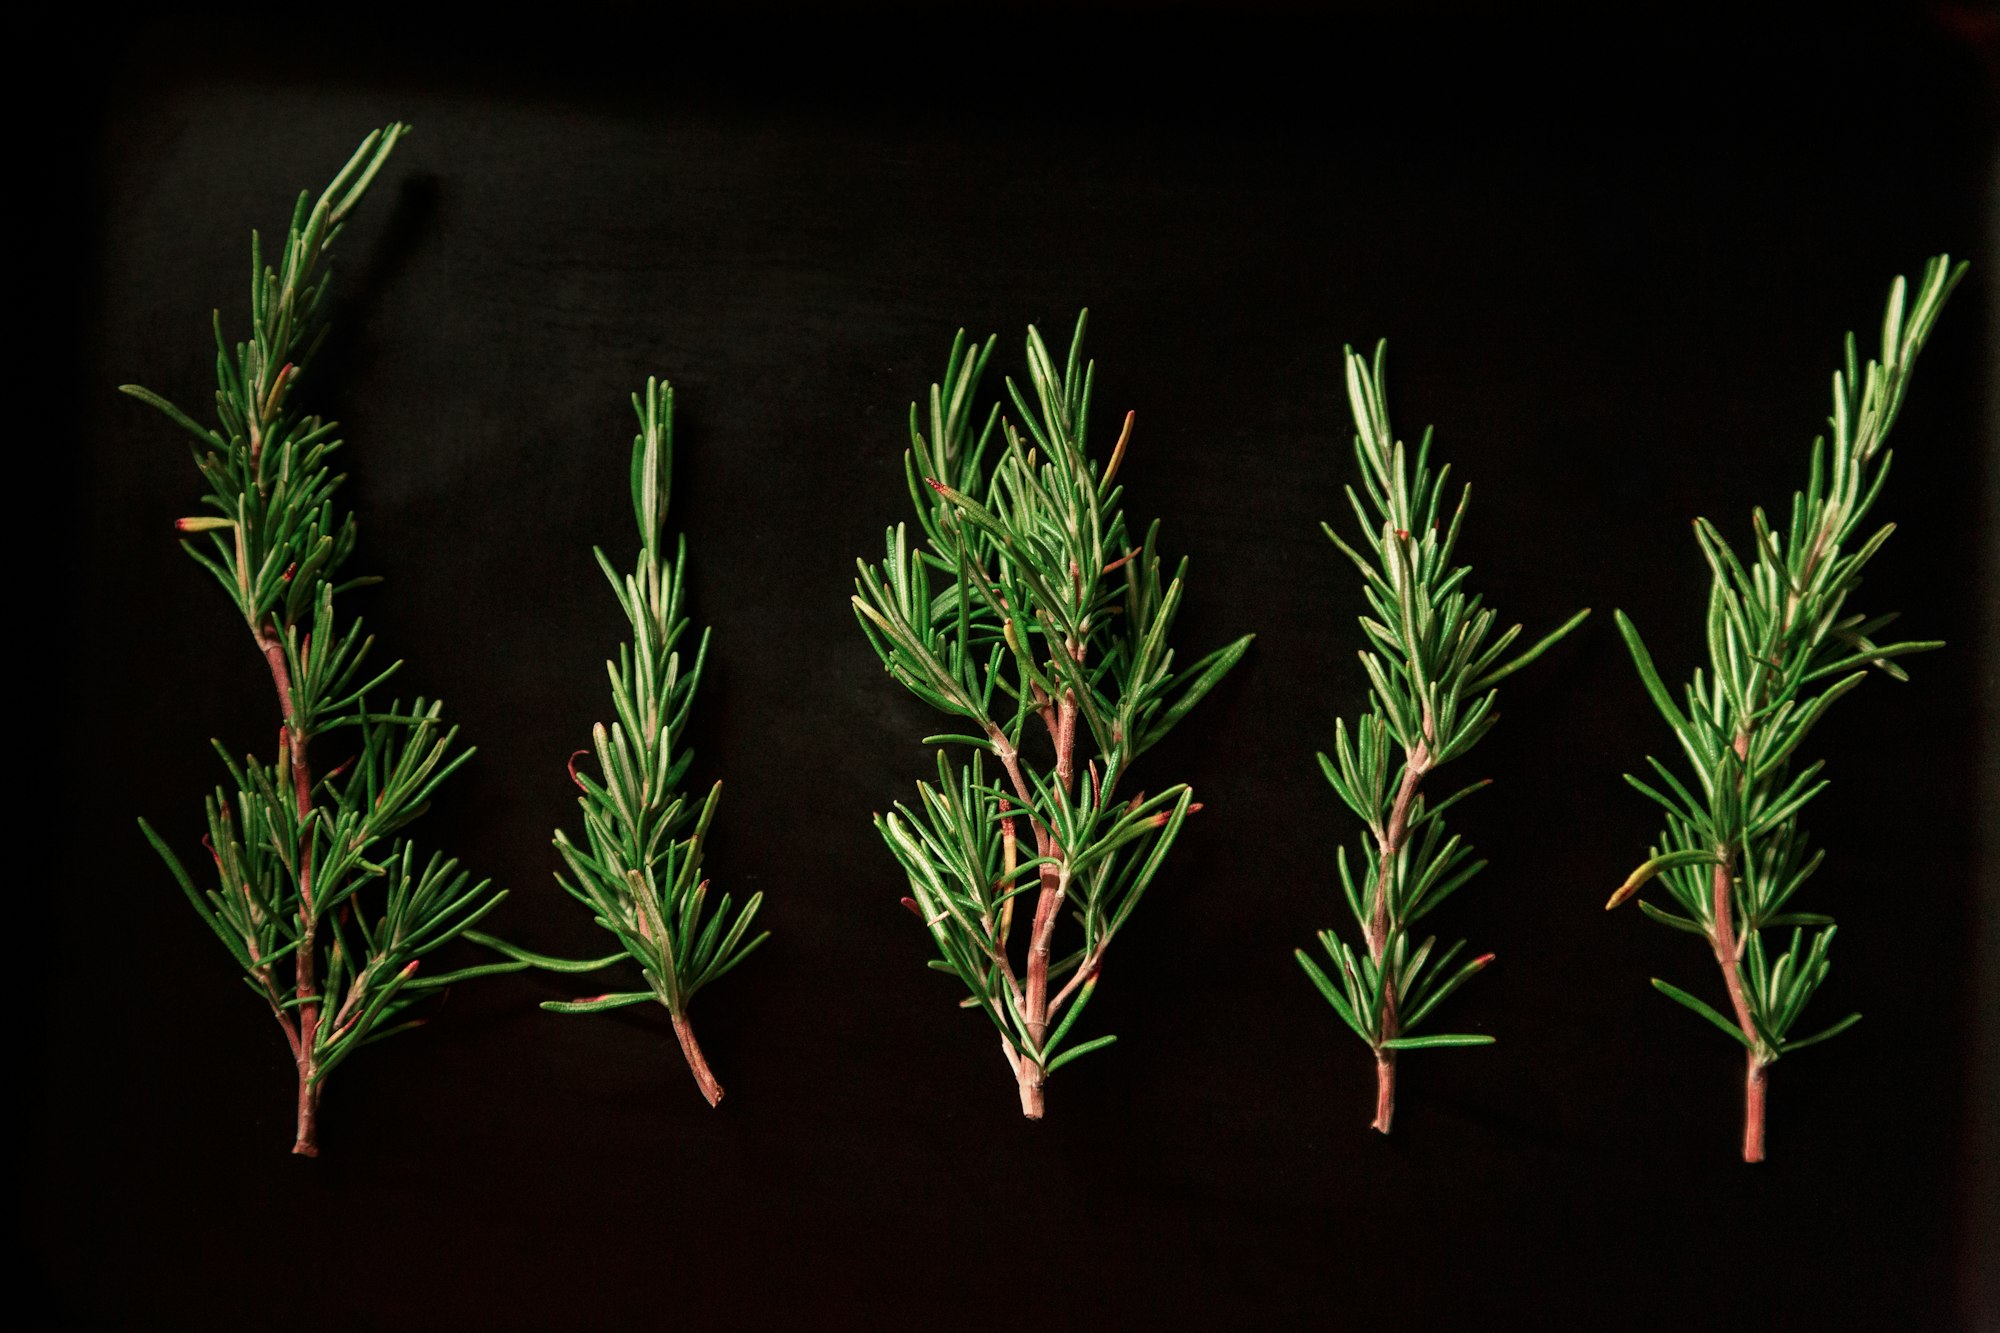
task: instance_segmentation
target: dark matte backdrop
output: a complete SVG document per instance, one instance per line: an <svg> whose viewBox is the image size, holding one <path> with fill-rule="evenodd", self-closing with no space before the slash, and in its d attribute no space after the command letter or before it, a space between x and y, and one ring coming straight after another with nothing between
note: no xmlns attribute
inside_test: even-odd
<svg viewBox="0 0 2000 1333"><path fill-rule="evenodd" d="M66 285L66 360L52 371L71 618L52 648L70 701L53 883L59 952L32 1008L45 1071L27 1144L36 1270L64 1323L151 1327L397 1328L1620 1325L1942 1327L1969 1320L1980 1260L1974 1008L1978 713L1995 679L1978 647L1991 265L1960 289L1916 378L1882 514L1903 521L1862 597L1954 647L1856 695L1815 742L1836 782L1809 818L1832 855L1809 896L1844 923L1820 1017L1865 1010L1858 1030L1774 1072L1769 1165L1736 1163L1740 1058L1718 1035L1648 989L1649 974L1720 994L1701 945L1600 905L1654 831L1651 810L1617 775L1670 746L1608 621L1624 605L1676 677L1695 663L1706 576L1687 522L1707 513L1734 537L1799 484L1845 328L1873 336L1887 282L1941 249L1982 258L1994 126L1990 23L1953 7L1745 27L1719 13L1656 30L1467 27L1441 6L1402 26L1265 13L1022 10L941 32L932 17L764 16L724 27L578 10L560 33L107 22L92 46L44 45L78 103L55 134L47 263ZM294 191L321 183L366 129L398 116L417 123L342 244L334 336L304 393L346 424L372 627L481 749L419 831L514 890L495 925L529 945L580 955L603 942L552 880L548 830L574 813L563 762L607 709L601 667L621 624L587 550L628 545L626 396L650 372L673 378L680 406L675 523L691 540L693 611L717 633L694 733L698 778L727 777L710 867L722 887L765 891L773 942L696 1009L729 1100L705 1109L658 1014L558 1019L534 1005L575 989L528 975L460 988L430 1026L347 1066L329 1090L320 1161L288 1157L292 1077L279 1039L132 826L142 812L191 849L216 737L258 747L275 720L263 668L228 607L170 537L199 490L177 432L112 387L137 379L198 410L209 392L208 309L241 330L248 228L277 228ZM903 418L961 325L1002 334L998 365L1016 374L1027 321L1060 336L1089 303L1102 429L1136 406L1128 504L1194 560L1181 651L1258 630L1253 656L1145 765L1150 783L1189 779L1207 804L1112 958L1090 1025L1121 1040L1053 1081L1047 1122L1024 1124L989 1030L936 973L867 818L927 772L929 716L881 674L847 609L852 562L903 516ZM1536 631L1585 603L1600 612L1573 641L1504 688L1504 723L1467 768L1499 779L1458 821L1493 864L1440 923L1501 960L1451 1006L1453 1025L1499 1034L1495 1048L1409 1057L1394 1139L1368 1133L1370 1066L1288 957L1341 915L1330 856L1353 831L1311 758L1362 701L1355 578L1318 532L1350 470L1339 349L1387 335L1401 430L1437 423L1441 450L1477 493L1463 548L1489 600ZM817 65L783 65L777 34L794 23Z"/></svg>

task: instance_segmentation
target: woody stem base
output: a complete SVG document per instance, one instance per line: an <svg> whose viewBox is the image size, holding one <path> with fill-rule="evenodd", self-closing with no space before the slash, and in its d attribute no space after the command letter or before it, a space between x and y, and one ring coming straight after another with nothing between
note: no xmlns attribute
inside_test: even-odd
<svg viewBox="0 0 2000 1333"><path fill-rule="evenodd" d="M1043 1071L1023 1055L1019 1061L1017 1075L1022 1113L1025 1118L1038 1121L1043 1118L1045 1107L1044 1097L1045 1081Z"/></svg>
<svg viewBox="0 0 2000 1333"><path fill-rule="evenodd" d="M724 1090L709 1068L689 1021L684 1015L673 1015L672 1020L673 1028L698 1087L704 1097L711 1106L718 1105L724 1094Z"/></svg>
<svg viewBox="0 0 2000 1333"><path fill-rule="evenodd" d="M1747 1057L1745 1084L1745 1101L1742 1155L1746 1163L1761 1162L1765 1157L1765 1116L1768 1064L1759 1060L1752 1051Z"/></svg>
<svg viewBox="0 0 2000 1333"><path fill-rule="evenodd" d="M1377 1085L1376 1115L1370 1127L1385 1135L1391 1131L1395 1103L1396 1053L1392 1050L1377 1050L1375 1054Z"/></svg>
<svg viewBox="0 0 2000 1333"><path fill-rule="evenodd" d="M292 1149L293 1154L314 1157L318 1156L317 1135L317 1113L321 1087L311 1076L311 1071L300 1068L297 1102L295 1142Z"/></svg>

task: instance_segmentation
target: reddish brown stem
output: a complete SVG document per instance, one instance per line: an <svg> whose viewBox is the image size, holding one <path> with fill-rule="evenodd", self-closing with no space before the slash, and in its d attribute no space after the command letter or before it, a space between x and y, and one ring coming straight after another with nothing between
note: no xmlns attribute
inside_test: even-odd
<svg viewBox="0 0 2000 1333"><path fill-rule="evenodd" d="M1045 1074L1026 1054L1019 1057L1017 1079L1022 1113L1025 1118L1038 1121L1043 1118L1045 1110Z"/></svg>
<svg viewBox="0 0 2000 1333"><path fill-rule="evenodd" d="M1712 873L1711 906L1713 918L1711 941L1716 958L1724 976L1725 984L1739 1028L1745 1040L1755 1046L1757 1036L1741 974L1740 959L1741 941L1735 930L1732 903L1732 866L1725 848Z"/></svg>
<svg viewBox="0 0 2000 1333"><path fill-rule="evenodd" d="M712 1107L718 1105L724 1094L723 1088L710 1069L695 1036L690 1022L683 1013L672 1016L672 1025L699 1090Z"/></svg>
<svg viewBox="0 0 2000 1333"><path fill-rule="evenodd" d="M1011 890L1018 862L1017 832L1009 801L1002 797L998 805L1002 816L1003 860L1002 893ZM997 930L994 936L998 945L998 962L1010 988L1019 991L1006 951L1011 929L1015 899L1010 891L1002 906Z"/></svg>
<svg viewBox="0 0 2000 1333"><path fill-rule="evenodd" d="M288 755L296 808L301 820L310 814L310 768L306 752L306 739L299 728L295 712L290 675L283 642L275 628L267 624L257 633L257 641L269 668L279 700L283 722L283 737Z"/></svg>
<svg viewBox="0 0 2000 1333"><path fill-rule="evenodd" d="M1726 857L1716 865L1712 877L1712 909L1714 924L1711 938L1740 1031L1751 1047L1746 1053L1745 1111L1743 1137L1743 1161L1760 1162L1764 1156L1765 1080L1768 1061L1763 1058L1743 983L1740 965L1740 941L1735 929L1731 905L1731 869Z"/></svg>
<svg viewBox="0 0 2000 1333"><path fill-rule="evenodd" d="M1048 991L1053 936L1065 890L1065 867L1047 862L1040 869L1040 885L1031 931L1023 1006L1029 1040L1039 1049L1047 1036L1049 1006ZM1042 1118L1044 1071L1028 1054L1021 1054L1019 1076L1023 1115L1031 1120ZM1062 855L1052 831L1048 836L1049 855Z"/></svg>
<svg viewBox="0 0 2000 1333"><path fill-rule="evenodd" d="M1740 961L1745 942L1736 929L1733 912L1733 865L1731 848L1721 846L1711 880L1712 942L1738 1026L1748 1046L1746 1061L1742 1156L1746 1164L1764 1161L1767 1081L1770 1061L1754 1023L1742 979ZM1796 587L1809 585L1837 530L1834 518L1830 512L1815 536L1804 564L1804 571L1787 600L1773 657L1782 662L1801 598ZM1746 780L1752 731L1747 719L1739 727L1732 747L1740 766L1737 777L1739 790Z"/></svg>
<svg viewBox="0 0 2000 1333"><path fill-rule="evenodd" d="M1074 751L1078 706L1073 691L1066 691L1059 707L1055 732L1056 761L1058 782L1065 794L1072 792L1074 779Z"/></svg>
<svg viewBox="0 0 2000 1333"><path fill-rule="evenodd" d="M1378 1049L1375 1053L1377 1082L1376 1115L1370 1127L1385 1135L1391 1131L1395 1102L1396 1052L1392 1049Z"/></svg>
<svg viewBox="0 0 2000 1333"><path fill-rule="evenodd" d="M316 1132L320 1084L311 1078L308 1061L302 1061L299 1070L295 1142L292 1149L293 1154L314 1157L318 1155Z"/></svg>
<svg viewBox="0 0 2000 1333"><path fill-rule="evenodd" d="M316 914L313 904L311 843L304 830L312 814L311 795L312 781L307 749L308 739L299 725L283 640L274 625L267 621L256 630L256 641L268 664L283 716L280 738L281 760L288 762L301 834L298 879L301 901L301 940L294 954L295 991L298 1002L298 1032L293 1047L299 1080L297 1131L293 1152L316 1157L316 1115L321 1088L317 1076L317 1038L320 1020L320 1006L316 981Z"/></svg>
<svg viewBox="0 0 2000 1333"><path fill-rule="evenodd" d="M1406 754L1404 773L1382 838L1374 908L1366 937L1371 959L1378 967L1383 965L1392 926L1388 906L1396 859L1408 835L1408 820L1422 780L1428 769L1430 755L1424 742ZM1384 1135L1391 1131L1395 1098L1396 1059L1394 1050L1381 1045L1400 1035L1394 983L1383 983L1383 1006L1376 1037L1377 1106L1371 1127Z"/></svg>
<svg viewBox="0 0 2000 1333"><path fill-rule="evenodd" d="M1390 924L1388 913L1389 888L1392 881L1396 857L1407 838L1408 818L1419 786L1428 766L1428 754L1420 743L1406 758L1405 769L1380 846L1377 892L1367 940L1372 960L1380 962L1386 947Z"/></svg>
<svg viewBox="0 0 2000 1333"><path fill-rule="evenodd" d="M1064 853L1052 830L1030 814L1030 826L1036 838L1038 856L1058 858L1040 867L1038 896L1031 929L1022 1006L1029 1038L1038 1049L1046 1037L1049 1008L1048 985L1053 935L1066 889L1063 868L1058 862ZM1058 710L1043 712L1057 749L1057 770L1066 790L1073 775L1074 724L1076 705L1074 695L1066 692ZM1015 1056L1015 1069L1024 1118L1039 1120L1044 1112L1045 1072L1025 1050ZM1033 810L1032 794L1020 769L1018 753L1002 731L989 723L989 735L1024 810Z"/></svg>
<svg viewBox="0 0 2000 1333"><path fill-rule="evenodd" d="M1743 1133L1743 1160L1747 1163L1761 1162L1765 1156L1765 1111L1768 1071L1768 1064L1760 1060L1754 1050L1746 1056L1745 1105Z"/></svg>
<svg viewBox="0 0 2000 1333"><path fill-rule="evenodd" d="M1062 902L1066 894L1067 866L1048 862L1040 868L1040 887L1031 931L1023 1009L1030 1040L1038 1050L1046 1038L1049 1011L1048 986L1053 936ZM1060 701L1052 730L1056 753L1056 770L1061 788L1067 793L1073 783L1077 704L1074 691L1065 691ZM1023 1052L1019 1080L1023 1115L1031 1120L1043 1118L1045 1071ZM1044 837L1049 849L1043 854L1059 858L1063 855L1052 829ZM1080 655L1074 647L1068 650L1080 660Z"/></svg>
<svg viewBox="0 0 2000 1333"><path fill-rule="evenodd" d="M1074 993L1091 982L1100 969L1104 950L1109 941L1107 937L1100 937L1099 942L1090 954L1084 958L1066 983L1050 1003L1050 1011L1059 1011Z"/></svg>

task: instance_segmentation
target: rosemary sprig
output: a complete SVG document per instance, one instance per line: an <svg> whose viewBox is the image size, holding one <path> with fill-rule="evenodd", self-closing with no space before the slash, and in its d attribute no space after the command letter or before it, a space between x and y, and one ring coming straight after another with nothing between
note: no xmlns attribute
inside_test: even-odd
<svg viewBox="0 0 2000 1333"><path fill-rule="evenodd" d="M1631 621L1620 611L1616 618L1645 687L1682 746L1692 787L1660 760L1647 756L1658 784L1628 774L1626 780L1667 812L1664 835L1605 905L1614 908L1657 879L1677 911L1640 899L1640 911L1662 924L1705 938L1722 973L1728 1014L1658 978L1653 986L1726 1032L1746 1050L1743 1160L1763 1160L1767 1069L1777 1058L1835 1036L1861 1019L1857 1012L1806 1036L1792 1036L1807 1004L1827 979L1835 924L1826 914L1791 909L1789 901L1823 862L1797 821L1801 809L1826 786L1819 761L1795 770L1801 744L1834 702L1861 683L1871 668L1907 680L1895 657L1943 646L1937 641L1876 642L1894 613L1870 617L1845 610L1863 569L1895 528L1887 523L1849 549L1886 479L1892 452L1883 449L1917 358L1947 297L1967 267L1940 255L1929 262L1912 305L1900 276L1891 289L1883 324L1881 358L1858 366L1854 337L1847 336L1844 368L1834 373L1831 436L1813 440L1807 489L1794 494L1788 521L1781 530L1758 508L1752 511L1753 556L1747 565L1709 521L1697 518L1694 532L1712 575L1706 622L1709 666L1696 669L1677 704ZM1790 931L1780 950L1765 946L1764 930Z"/></svg>
<svg viewBox="0 0 2000 1333"><path fill-rule="evenodd" d="M331 472L337 426L291 406L324 327L320 317L332 241L408 127L393 124L369 135L317 200L299 195L276 267L264 265L258 233L252 232L252 337L231 346L215 316L218 426L208 427L146 388L121 386L194 436L193 459L208 486L208 514L178 520L189 555L211 572L235 603L272 678L281 716L275 761L236 760L216 741L231 781L206 801L206 847L216 868L216 887L200 892L167 843L142 819L141 827L195 908L272 1011L293 1053L298 1087L294 1153L316 1155L318 1107L327 1077L358 1048L424 1021L407 1015L418 999L459 979L521 967L513 961L420 978L422 956L462 933L505 896L436 854L421 861L399 831L423 812L437 787L472 755L441 722L441 704L421 698L375 710L366 701L401 664L375 672L364 665L374 640L335 616L335 595L375 579L334 580L355 546L356 520L333 503L344 477ZM314 740L343 728L352 729L348 758L317 778L310 758Z"/></svg>
<svg viewBox="0 0 2000 1333"><path fill-rule="evenodd" d="M1490 639L1498 614L1463 587L1470 567L1451 565L1471 489L1462 487L1448 517L1443 516L1449 465L1432 472L1428 427L1413 456L1392 431L1385 405L1384 343L1378 343L1372 364L1347 347L1344 368L1363 490L1345 487L1358 527L1360 549L1323 523L1327 535L1361 572L1371 613L1359 619L1370 647L1359 654L1370 681L1370 712L1353 727L1336 719L1334 754L1317 756L1328 783L1366 827L1354 866L1340 848L1335 864L1365 949L1359 953L1330 928L1318 934L1337 982L1302 948L1294 956L1337 1014L1374 1051L1377 1079L1375 1130L1391 1132L1398 1051L1492 1043L1491 1035L1452 1033L1413 1035L1437 1005L1495 959L1491 952L1460 962L1463 940L1438 953L1434 935L1414 944L1411 928L1486 866L1458 836L1444 834L1443 811L1489 782L1474 782L1433 805L1423 790L1430 773L1467 753L1497 722L1495 685L1546 652L1590 615L1585 608L1524 651L1507 656L1522 629L1518 624Z"/></svg>
<svg viewBox="0 0 2000 1333"><path fill-rule="evenodd" d="M593 552L631 626L632 638L607 665L615 720L593 727L592 748L571 755L570 774L579 789L588 851L557 829L553 842L571 875L557 879L621 943L619 954L575 963L536 955L482 934L475 938L513 957L550 970L585 973L629 958L641 968L648 988L542 1004L553 1013L593 1013L654 1000L665 1007L697 1085L711 1106L720 1102L724 1091L705 1060L687 1012L695 992L733 969L769 935L745 938L763 899L756 893L733 915L730 894L711 906L702 867L703 845L722 793L719 779L697 805L681 789L693 754L680 746L707 653L710 632L704 629L685 671L677 646L690 624L682 612L686 543L680 538L669 563L664 548L672 462L672 388L649 378L644 394L632 396L641 429L633 441L629 477L641 546L633 573L619 574L600 547ZM576 759L595 756L599 777L577 771Z"/></svg>
<svg viewBox="0 0 2000 1333"><path fill-rule="evenodd" d="M1093 368L1081 360L1086 311L1060 369L1033 326L1026 332L1030 398L1006 381L1020 426L993 405L981 426L973 405L995 341L971 347L959 332L942 381L930 388L928 436L912 403L906 474L924 540L913 546L904 524L888 530L881 564L858 561L856 616L887 671L915 695L958 720L962 729L924 742L970 746L969 763L937 753L938 785L919 784L919 802L876 817L876 828L907 873L911 894L902 901L926 926L940 956L929 965L957 976L997 1030L1026 1118L1041 1118L1048 1075L1116 1038L1071 1039L1076 1023L1100 980L1104 952L1150 885L1196 801L1185 783L1122 799L1117 791L1133 761L1162 738L1242 657L1254 636L1246 636L1178 670L1166 641L1183 594L1186 559L1164 580L1155 521L1137 546L1130 540L1115 479L1132 437L1131 412L1106 463L1096 463L1086 446ZM1066 907L1078 930L1066 946L1056 939ZM1013 929L1017 914L1030 918L1024 953Z"/></svg>

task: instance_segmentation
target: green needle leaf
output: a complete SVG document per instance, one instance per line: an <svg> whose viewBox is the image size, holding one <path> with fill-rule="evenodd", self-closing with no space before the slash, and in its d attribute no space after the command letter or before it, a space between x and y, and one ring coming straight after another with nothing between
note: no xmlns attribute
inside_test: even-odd
<svg viewBox="0 0 2000 1333"><path fill-rule="evenodd" d="M568 1014L596 1013L656 1000L657 996L652 990L631 992L613 993L572 1001L543 1001L539 1007L547 1011Z"/></svg>
<svg viewBox="0 0 2000 1333"><path fill-rule="evenodd" d="M1652 978L1651 983L1656 989L1709 1021L1747 1047L1752 1044L1735 1024L1709 1005L1688 993L1658 978Z"/></svg>
<svg viewBox="0 0 2000 1333"><path fill-rule="evenodd" d="M1494 1044L1497 1038L1484 1034L1440 1034L1393 1038L1380 1043L1384 1049L1405 1050L1444 1047L1480 1046Z"/></svg>
<svg viewBox="0 0 2000 1333"><path fill-rule="evenodd" d="M1852 1013L1825 1029L1811 1036L1805 1038L1785 1041L1782 1048L1787 1055L1840 1034L1860 1021L1862 1016L1859 1012Z"/></svg>
<svg viewBox="0 0 2000 1333"><path fill-rule="evenodd" d="M580 960L563 959L535 953L483 932L468 930L463 935L469 941L495 950L536 969L562 973L585 973L598 970L628 958L628 953L621 951L601 958Z"/></svg>
<svg viewBox="0 0 2000 1333"><path fill-rule="evenodd" d="M1648 693L1659 710L1676 732L1686 735L1692 730L1692 724L1675 704L1658 674L1651 657L1636 627L1621 609L1614 611L1614 620L1626 643Z"/></svg>
<svg viewBox="0 0 2000 1333"><path fill-rule="evenodd" d="M1464 687L1463 694L1467 697L1483 693L1501 680L1535 661L1585 621L1591 613L1591 608L1584 608L1573 615L1556 629L1545 636L1531 647L1502 666L1491 671Z"/></svg>
<svg viewBox="0 0 2000 1333"><path fill-rule="evenodd" d="M1081 1056L1110 1045L1117 1040L1116 1035L1106 1035L1070 1048L1056 1056L1047 1067L1048 1073L1053 1073Z"/></svg>

